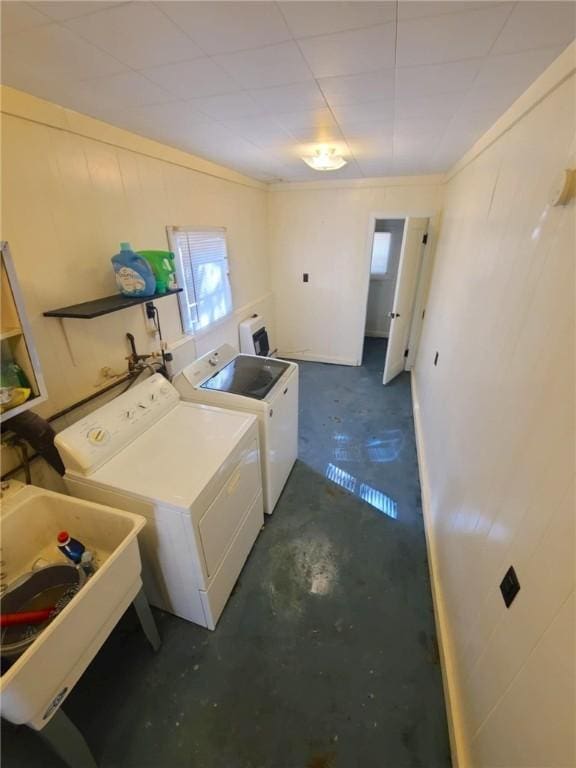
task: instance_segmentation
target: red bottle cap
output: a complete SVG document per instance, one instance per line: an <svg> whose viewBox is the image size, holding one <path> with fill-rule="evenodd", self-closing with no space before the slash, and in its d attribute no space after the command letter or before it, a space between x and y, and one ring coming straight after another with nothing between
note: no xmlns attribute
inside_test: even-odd
<svg viewBox="0 0 576 768"><path fill-rule="evenodd" d="M66 531L62 531L58 534L57 539L60 544L66 544L69 539L69 533Z"/></svg>

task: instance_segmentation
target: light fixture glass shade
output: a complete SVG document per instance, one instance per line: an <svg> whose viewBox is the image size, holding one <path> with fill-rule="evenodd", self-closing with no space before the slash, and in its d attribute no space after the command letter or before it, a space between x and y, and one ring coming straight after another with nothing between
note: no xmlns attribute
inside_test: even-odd
<svg viewBox="0 0 576 768"><path fill-rule="evenodd" d="M301 157L307 165L316 170L323 171L338 170L348 163L341 155L336 154L336 148L323 147L315 150L313 155Z"/></svg>

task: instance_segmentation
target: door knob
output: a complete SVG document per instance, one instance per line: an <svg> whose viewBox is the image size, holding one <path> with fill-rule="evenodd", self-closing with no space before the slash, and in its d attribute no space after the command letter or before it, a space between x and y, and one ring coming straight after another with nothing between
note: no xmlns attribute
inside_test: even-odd
<svg viewBox="0 0 576 768"><path fill-rule="evenodd" d="M388 315L389 318L392 319L400 317L400 315L399 313L389 312Z"/></svg>

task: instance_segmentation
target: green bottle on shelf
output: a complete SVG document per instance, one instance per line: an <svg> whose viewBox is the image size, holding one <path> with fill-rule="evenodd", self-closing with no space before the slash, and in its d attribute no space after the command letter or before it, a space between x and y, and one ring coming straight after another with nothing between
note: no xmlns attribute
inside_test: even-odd
<svg viewBox="0 0 576 768"><path fill-rule="evenodd" d="M175 290L177 286L175 270L175 263L174 254L168 251L154 250L143 250L136 253L147 260L151 267L156 279L156 289L157 293L165 293L170 290Z"/></svg>
<svg viewBox="0 0 576 768"><path fill-rule="evenodd" d="M20 366L9 358L1 362L0 367L0 407L2 411L10 409L22 404L30 397L31 391L31 387L26 375Z"/></svg>

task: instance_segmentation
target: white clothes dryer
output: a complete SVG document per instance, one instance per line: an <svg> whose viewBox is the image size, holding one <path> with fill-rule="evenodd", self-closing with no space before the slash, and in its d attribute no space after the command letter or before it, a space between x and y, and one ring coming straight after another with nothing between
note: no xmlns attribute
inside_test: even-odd
<svg viewBox="0 0 576 768"><path fill-rule="evenodd" d="M258 430L256 416L182 401L176 389L161 375L155 374L58 434L55 442L66 467L65 482L71 495L140 514L148 521L139 536L143 565L143 580L151 604L212 630L215 626L263 523L263 508Z"/></svg>

